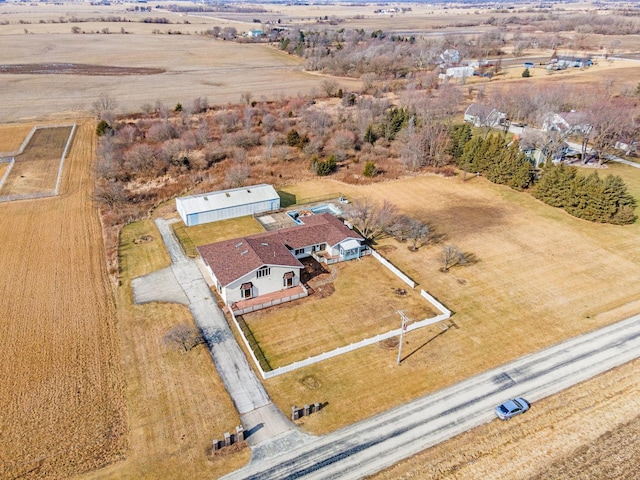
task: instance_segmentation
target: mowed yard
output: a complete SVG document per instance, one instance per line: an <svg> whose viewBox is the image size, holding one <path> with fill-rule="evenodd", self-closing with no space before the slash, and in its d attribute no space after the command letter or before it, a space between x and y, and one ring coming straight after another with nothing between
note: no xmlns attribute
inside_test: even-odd
<svg viewBox="0 0 640 480"><path fill-rule="evenodd" d="M401 319L397 311L401 310L414 321L432 317L437 314L431 305L416 291L411 291L404 283L372 257L368 256L358 260L331 265L335 276L332 282L314 288L315 293L304 299L248 314L243 316L271 367L275 368L357 342L400 327ZM405 290L406 294L399 294L395 290Z"/></svg>
<svg viewBox="0 0 640 480"><path fill-rule="evenodd" d="M281 188L302 198L339 190L353 198L367 197L380 202L387 198L404 212L428 222L443 240L441 244L424 246L416 253L391 238L379 242L386 256L453 311L456 327L443 333L435 326L405 336L407 357L398 368L395 363L395 352L371 347L266 382L269 392L283 410L304 402L327 401L329 406L319 414L305 419L306 427L317 433L326 432L440 388L528 353L634 314L640 310L638 225L619 227L584 222L543 204L529 195L494 185L480 177L463 183L460 178L445 178L427 175L378 185L354 187L325 180ZM476 255L477 263L442 274L438 257L442 244L456 244L462 251ZM640 171L623 169L625 177L637 180Z"/></svg>

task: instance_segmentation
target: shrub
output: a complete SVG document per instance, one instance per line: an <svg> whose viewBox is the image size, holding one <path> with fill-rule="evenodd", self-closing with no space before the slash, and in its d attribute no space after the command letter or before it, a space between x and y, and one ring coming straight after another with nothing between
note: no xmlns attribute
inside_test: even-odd
<svg viewBox="0 0 640 480"><path fill-rule="evenodd" d="M106 134L111 134L113 130L109 123L104 120L101 120L97 125L96 130L96 134L99 138L100 137Z"/></svg>
<svg viewBox="0 0 640 480"><path fill-rule="evenodd" d="M372 161L367 161L364 166L363 175L366 177L372 178L373 177L377 174L377 170L374 162Z"/></svg>
<svg viewBox="0 0 640 480"><path fill-rule="evenodd" d="M333 154L323 161L318 160L314 158L312 161L312 168L314 168L317 175L320 176L325 176L329 175L334 172L337 168L337 162Z"/></svg>

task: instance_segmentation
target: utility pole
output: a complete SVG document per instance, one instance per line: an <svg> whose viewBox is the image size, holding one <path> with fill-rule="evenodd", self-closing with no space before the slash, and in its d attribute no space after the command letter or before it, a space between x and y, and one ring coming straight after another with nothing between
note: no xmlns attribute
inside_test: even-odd
<svg viewBox="0 0 640 480"><path fill-rule="evenodd" d="M396 312L401 316L402 322L400 337L399 344L399 349L398 353L397 364L400 365L401 360L402 348L403 338L403 334L407 327L409 320L401 309Z"/></svg>

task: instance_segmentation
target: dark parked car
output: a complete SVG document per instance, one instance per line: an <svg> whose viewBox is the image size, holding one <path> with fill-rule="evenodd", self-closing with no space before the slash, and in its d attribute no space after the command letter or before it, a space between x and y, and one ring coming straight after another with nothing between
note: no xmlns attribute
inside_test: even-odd
<svg viewBox="0 0 640 480"><path fill-rule="evenodd" d="M512 399L505 402L495 408L495 413L500 419L504 420L508 420L517 415L525 412L529 409L530 405L525 399L518 397L519 398Z"/></svg>

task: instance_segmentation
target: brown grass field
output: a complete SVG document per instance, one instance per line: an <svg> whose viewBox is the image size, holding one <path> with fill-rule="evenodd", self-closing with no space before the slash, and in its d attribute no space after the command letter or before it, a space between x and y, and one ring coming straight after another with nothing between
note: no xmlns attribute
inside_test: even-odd
<svg viewBox="0 0 640 480"><path fill-rule="evenodd" d="M438 328L408 334L410 358L398 369L393 360L394 353L371 348L269 381L266 387L283 409L299 395L302 401L312 401L310 396L329 401L326 415L308 419L308 427L317 432L324 432L408 400L419 394L432 391L530 352L635 313L640 306L640 294L635 286L638 274L637 225L622 228L588 223L573 218L559 210L548 207L529 196L493 185L481 178L465 182L433 176L416 178L363 187L352 187L327 181L301 184L285 190L300 196L318 195L325 191L341 190L355 198L366 196L376 200L388 199L405 211L430 223L440 235L478 258L478 264L453 269L449 274L439 272L438 245L424 247L415 255L393 240L384 240L385 255L455 313L454 320L459 327L438 336ZM311 392L306 390L301 382L308 375L314 376L322 388ZM616 172L637 182L640 172L620 166ZM350 404L359 404L358 410L348 408ZM366 386L374 384L376 393Z"/></svg>
<svg viewBox="0 0 640 480"><path fill-rule="evenodd" d="M194 258L199 256L196 247L216 242L258 233L262 232L265 230L253 216L242 217L242 218L226 220L189 227L185 226L184 222L180 221L173 225L173 229L183 248L186 254ZM171 206L176 205L172 201Z"/></svg>
<svg viewBox="0 0 640 480"><path fill-rule="evenodd" d="M186 104L196 97L207 97L211 104L239 103L242 93L251 92L256 99L305 94L319 89L323 78L302 71L303 60L270 47L213 40L200 34L213 26L234 26L241 32L254 28L253 23L241 23L206 17L184 17L161 10L140 14L127 13L124 5L108 7L56 5L18 6L14 4L0 4L1 19L11 23L0 26L0 66L30 63L74 63L105 66L154 68L164 70L163 74L109 76L81 75L1 74L3 87L0 91L0 118L7 122L36 118L73 118L90 114L92 103L101 95L107 93L118 101L118 111L124 113L140 111L142 104L153 104L159 100L171 108L179 102ZM68 20L73 16L88 18L111 15L126 17L133 21L124 23L46 23L61 18ZM173 24L138 23L148 17L167 17ZM107 27L113 34L88 33L84 34L71 34L73 24L88 32L98 32ZM355 87L360 82L345 79L342 84ZM119 34L120 28L125 28L128 34ZM168 30L182 33L169 35ZM20 24L20 20L32 23Z"/></svg>
<svg viewBox="0 0 640 480"><path fill-rule="evenodd" d="M0 352L0 420L3 429L0 438L0 478L63 478L79 471L96 468L121 457L126 447L126 416L123 399L123 382L117 333L115 307L104 267L101 228L96 211L91 201L92 182L87 173L95 148L93 124L81 124L65 166L65 178L59 196L43 200L12 202L0 204L0 269L3 273L0 285L3 348Z"/></svg>
<svg viewBox="0 0 640 480"><path fill-rule="evenodd" d="M0 131L0 155L3 153L12 153L19 149L20 146L33 127L27 124L16 124L12 125L4 125Z"/></svg>
<svg viewBox="0 0 640 480"><path fill-rule="evenodd" d="M420 296L419 291L410 291L404 283L372 257L366 257L361 260L332 265L336 273L335 279L330 285L318 286L315 294L291 303L244 315L244 319L254 335L271 367L275 368L392 330L399 328L401 319L396 311L401 310L412 320L421 320L437 315L430 304ZM402 296L395 293L395 289L407 289L407 294Z"/></svg>
<svg viewBox="0 0 640 480"><path fill-rule="evenodd" d="M17 195L52 192L55 188L63 152L71 133L72 127L66 127L43 128L36 130L21 154L16 156L14 165L5 182L0 189L0 196Z"/></svg>
<svg viewBox="0 0 640 480"><path fill-rule="evenodd" d="M122 233L120 250L122 283L117 293L119 328L129 422L128 448L125 459L106 468L78 476L83 479L158 478L216 478L239 467L249 460L249 450L245 449L208 459L206 452L212 440L240 424L240 419L216 372L206 347L201 345L184 355L175 346L167 345L163 338L168 330L179 324L193 325L193 320L188 309L183 305L160 304L132 305L131 279L167 266L169 259L158 231L151 220L130 224Z"/></svg>
<svg viewBox="0 0 640 480"><path fill-rule="evenodd" d="M4 273L0 285L3 300L0 304L4 345L0 352L0 426L0 478L65 478L119 460L108 468L88 473L91 478L186 478L181 475L208 472L213 478L247 461L248 450L207 460L205 453L211 439L239 425L239 419L204 347L182 355L161 340L168 329L180 322L193 322L186 308L179 306L131 306L129 279L165 265L168 260L156 230L149 222L132 225L123 235L123 285L117 296L118 313L104 267L101 228L91 197L92 181L88 171L95 154L94 123L80 124L65 166L65 178L59 196L42 200L12 202L0 204L0 267ZM133 242L148 233L153 237L149 243Z"/></svg>
<svg viewBox="0 0 640 480"><path fill-rule="evenodd" d="M193 322L185 306L157 304L132 306L130 279L169 264L156 227L148 220L127 226L121 238L122 283L114 295L105 274L100 223L91 199L90 165L95 154L94 124L81 125L65 166L61 196L44 200L0 204L0 267L2 271L0 313L4 343L0 361L0 478L76 478L89 479L218 477L248 461L249 449L210 459L205 455L211 440L240 422L203 346L183 355L162 340L173 325ZM374 346L265 382L271 396L285 412L294 404L329 402L326 409L301 421L306 431L325 433L560 340L639 313L639 224L621 227L586 223L523 195L476 178L465 182L428 175L359 188L331 181L308 182L284 188L302 198L339 191L353 198L390 199L404 211L429 222L445 239L479 258L478 264L439 273L438 245L425 246L416 254L391 239L379 242L388 257L455 312L456 327L443 333L435 326L406 335L402 366L395 365L396 351ZM205 95L212 105L238 101L243 92L266 98L318 90L323 77L303 73L301 60L269 48L210 40L197 33L214 25L252 28L249 18L181 17L161 10L127 17L166 16L173 25L82 23L84 31L125 28L129 33L71 35L71 23L46 23L62 16L125 15L124 6L13 4L0 4L0 14L11 23L0 26L0 64L64 62L164 69L166 74L113 76L2 75L0 117L3 122L34 121L0 127L0 153L16 149L36 121L86 117L94 99L106 91L119 101L119 111L130 112L159 99L169 106ZM639 429L638 360L535 404L528 414L509 423L492 422L427 451L374 478L536 479L585 478L634 478L640 463L635 445ZM453 12L414 4L414 13L384 17L369 14L373 7L330 6L321 13L350 16L343 27L409 31L450 23ZM535 69L531 83L566 82L589 85L610 79L637 84L640 69L636 63L603 61L597 68L550 74ZM228 226L189 234L194 242L212 241L252 232L253 226ZM623 176L635 198L640 199L640 170L612 164L607 171ZM313 23L320 12L279 5L273 13ZM520 66L486 83L489 87L520 79ZM455 10L461 17L490 16L494 11ZM638 51L638 37L624 37L622 48ZM174 215L172 206L156 210L156 215Z"/></svg>

